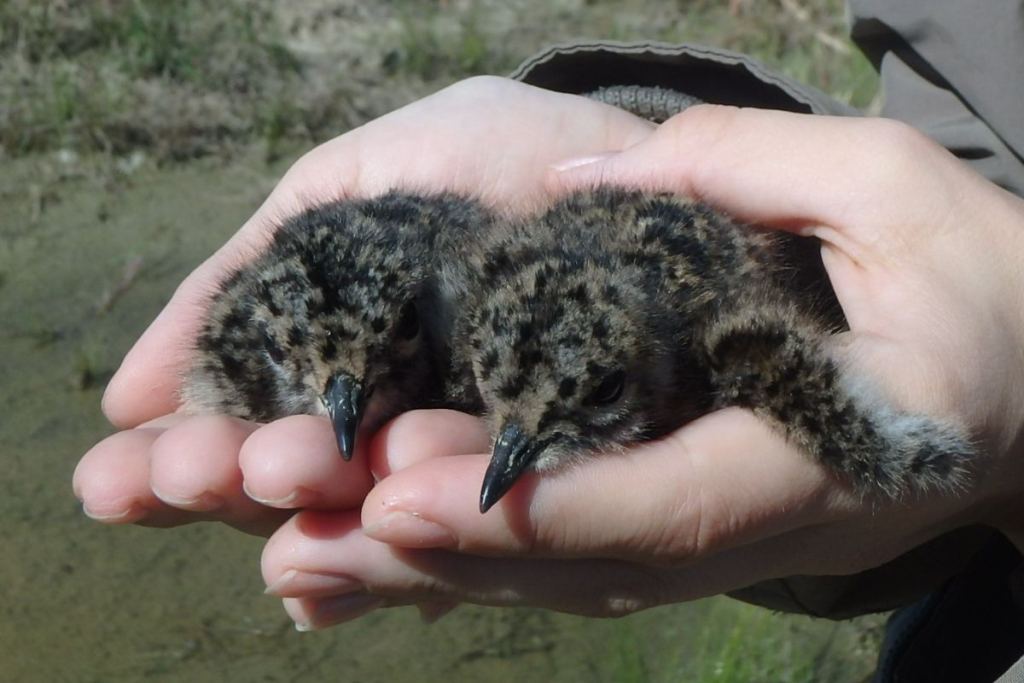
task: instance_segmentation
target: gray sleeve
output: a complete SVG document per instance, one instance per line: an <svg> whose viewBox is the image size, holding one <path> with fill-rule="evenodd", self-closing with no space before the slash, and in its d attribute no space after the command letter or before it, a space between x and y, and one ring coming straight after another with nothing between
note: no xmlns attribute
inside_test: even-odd
<svg viewBox="0 0 1024 683"><path fill-rule="evenodd" d="M853 39L881 73L885 102L881 115L909 123L934 139L995 183L1024 197L1024 0L986 0L976 3L959 0L849 0Z"/></svg>
<svg viewBox="0 0 1024 683"><path fill-rule="evenodd" d="M578 42L553 46L527 59L510 76L536 87L572 94L591 94L623 86L637 87L685 94L703 102L807 113L853 116L860 112L838 102L812 87L789 78L749 56L721 48L692 44L671 44L656 42L624 42L603 40Z"/></svg>

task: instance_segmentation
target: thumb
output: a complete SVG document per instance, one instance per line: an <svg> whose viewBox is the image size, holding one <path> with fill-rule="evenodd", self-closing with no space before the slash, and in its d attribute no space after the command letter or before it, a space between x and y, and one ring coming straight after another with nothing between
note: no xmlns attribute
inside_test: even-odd
<svg viewBox="0 0 1024 683"><path fill-rule="evenodd" d="M962 184L962 170L952 156L907 125L892 120L820 116L699 104L670 119L637 144L618 153L562 161L549 168L547 186L557 193L608 183L673 192L702 200L748 222L795 231L825 225L838 234L818 234L822 239L852 237L861 241L890 223L894 211L909 222L917 223L909 213L921 210L934 217L935 206L909 206L905 198L921 195L954 172ZM923 160L929 161L929 174L920 173Z"/></svg>

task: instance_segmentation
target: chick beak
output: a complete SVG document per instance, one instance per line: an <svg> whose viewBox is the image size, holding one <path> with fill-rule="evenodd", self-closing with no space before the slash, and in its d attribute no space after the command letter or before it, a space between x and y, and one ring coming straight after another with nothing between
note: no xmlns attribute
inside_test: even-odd
<svg viewBox="0 0 1024 683"><path fill-rule="evenodd" d="M480 512L485 513L499 500L505 495L533 462L540 450L536 441L524 433L517 424L509 424L503 427L494 447L491 461L485 475L480 500Z"/></svg>
<svg viewBox="0 0 1024 683"><path fill-rule="evenodd" d="M366 402L370 392L364 392L363 388L355 378L346 373L339 373L329 380L322 400L331 419L339 450L344 460L349 461L354 453L356 435L364 410Z"/></svg>

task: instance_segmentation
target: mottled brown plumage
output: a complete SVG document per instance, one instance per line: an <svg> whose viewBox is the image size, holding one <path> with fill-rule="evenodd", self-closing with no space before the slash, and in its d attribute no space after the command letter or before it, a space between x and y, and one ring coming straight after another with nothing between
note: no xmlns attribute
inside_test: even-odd
<svg viewBox="0 0 1024 683"><path fill-rule="evenodd" d="M491 216L477 201L450 194L425 195L396 191L371 199L338 201L316 206L284 221L263 253L227 277L215 293L196 344L193 364L185 378L182 397L188 411L222 413L264 422L293 414L331 415L343 456L350 458L358 426L369 432L404 410L445 405L448 335L451 324L450 296L439 280L440 261L450 259L476 232L487 229Z"/></svg>
<svg viewBox="0 0 1024 683"><path fill-rule="evenodd" d="M225 279L212 299L181 394L187 409L265 421L296 413L330 414L343 455L350 457L359 424L367 432L406 409L448 406L487 416L495 434L494 453L481 496L481 510L491 507L527 469L547 471L574 460L659 437L718 407L748 407L861 491L895 498L910 490L962 487L975 449L956 428L940 420L895 410L871 385L834 359L829 344L836 322L790 256L812 243L739 224L706 206L664 194L603 188L575 194L530 217L498 222L477 201L465 197L394 192L372 199L332 202L285 220L263 254Z"/></svg>
<svg viewBox="0 0 1024 683"><path fill-rule="evenodd" d="M456 326L456 365L480 395L495 434L495 450L481 496L482 511L494 504L526 470L547 471L571 460L661 436L711 410L727 406L745 406L769 421L815 458L865 491L896 498L908 489L953 488L962 485L974 448L955 428L939 420L900 412L831 356L828 339L835 328L812 310L812 299L787 259L795 239L742 225L704 205L661 194L605 188L570 195L546 211L496 230L469 258L469 270L480 278Z"/></svg>

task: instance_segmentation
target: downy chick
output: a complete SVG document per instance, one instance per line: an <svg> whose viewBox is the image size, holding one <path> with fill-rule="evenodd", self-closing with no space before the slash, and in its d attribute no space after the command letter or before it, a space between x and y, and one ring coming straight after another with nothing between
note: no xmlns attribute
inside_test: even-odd
<svg viewBox="0 0 1024 683"><path fill-rule="evenodd" d="M701 204L666 195L600 187L568 196L546 211L495 232L470 259L482 279L456 331L456 366L474 382L495 434L494 454L481 491L481 512L493 506L527 470L548 471L596 452L620 450L631 444L660 437L707 412L727 406L745 406L775 426L821 463L850 480L860 491L896 498L910 489L962 487L975 449L956 428L937 419L898 411L830 355L829 336L836 329L811 313L784 255L784 242L797 239L745 226Z"/></svg>
<svg viewBox="0 0 1024 683"><path fill-rule="evenodd" d="M438 282L439 264L492 222L489 214L477 201L451 194L426 195L394 191L375 198L337 201L313 207L284 221L263 253L224 279L210 302L207 317L195 345L194 361L184 380L182 397L186 410L195 413L221 413L257 421L269 421L292 414L330 415L342 457L351 459L358 431L371 432L404 410L445 405L451 313L450 296Z"/></svg>

